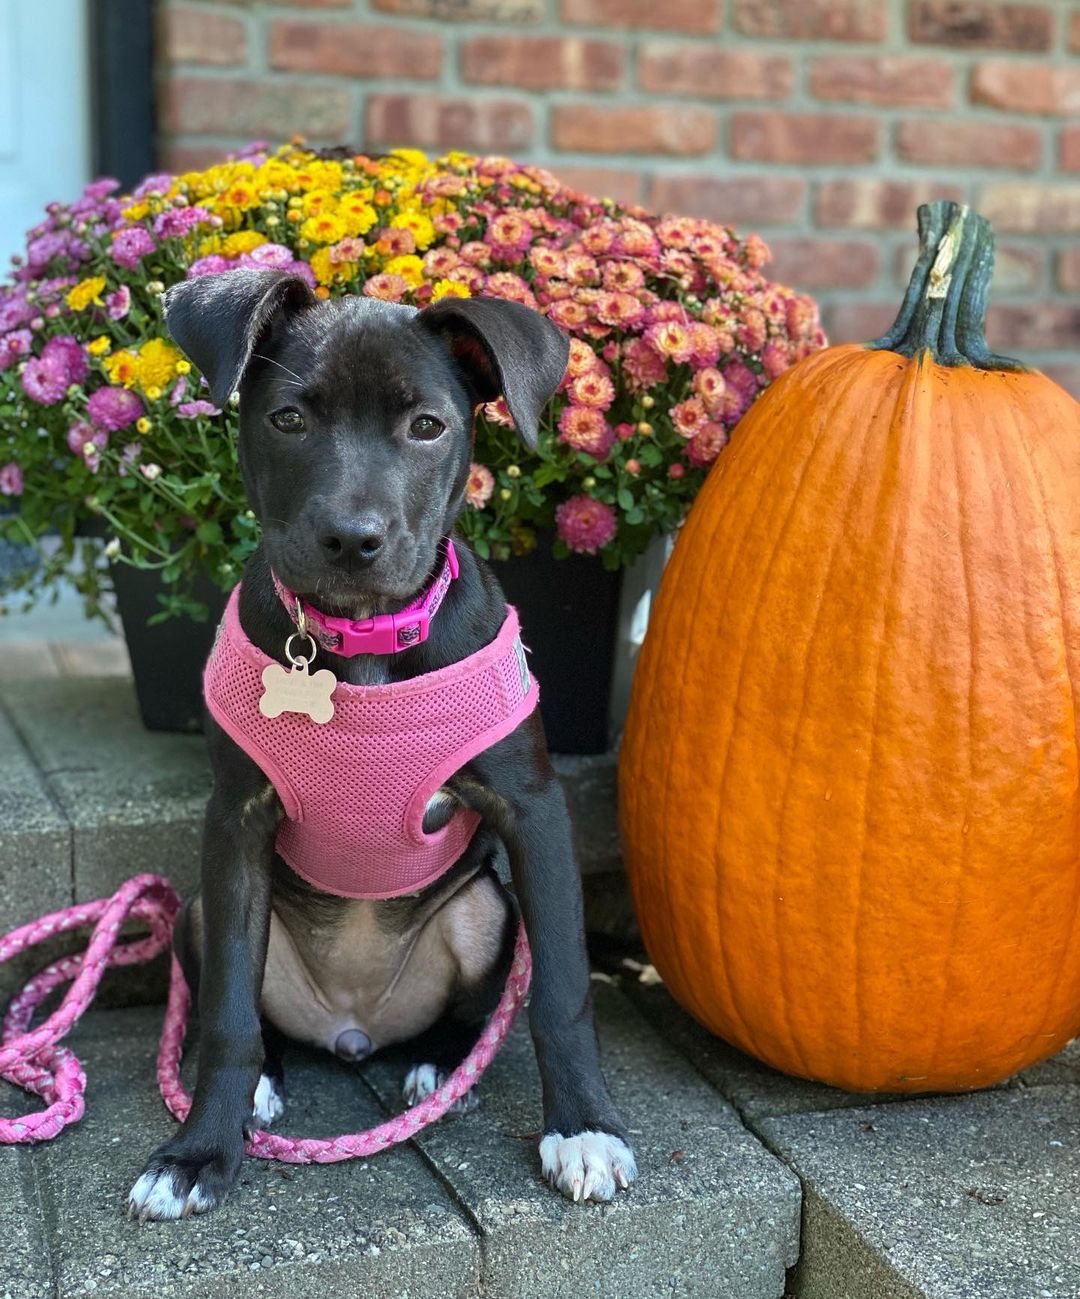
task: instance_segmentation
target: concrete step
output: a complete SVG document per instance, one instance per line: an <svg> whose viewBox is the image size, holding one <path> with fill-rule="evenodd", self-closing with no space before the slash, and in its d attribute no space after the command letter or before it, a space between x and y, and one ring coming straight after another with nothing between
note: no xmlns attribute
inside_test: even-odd
<svg viewBox="0 0 1080 1299"><path fill-rule="evenodd" d="M366 1161L300 1167L248 1160L238 1186L221 1211L182 1223L131 1224L124 1215L126 1194L146 1155L175 1128L157 1094L153 1063L161 1011L144 1008L89 1013L73 1037L90 1077L86 1117L54 1142L34 1149L0 1148L0 1293L23 1299L96 1295L119 1299L259 1295L304 1299L332 1292L399 1299L571 1299L587 1293L634 1299L676 1294L712 1299L779 1299L798 1248L800 1198L797 1179L744 1128L733 1111L678 1053L656 1036L614 987L597 988L600 1031L611 1086L633 1129L640 1169L638 1184L610 1206L574 1205L540 1181L536 1144L540 1125L539 1082L525 1024L520 1022L481 1085L481 1106L464 1116L445 1119L414 1142ZM328 1057L296 1051L286 1058L287 1111L280 1130L308 1136L358 1130L399 1109L403 1065L376 1061L358 1072ZM10 1114L14 1090L0 1086L0 1105Z"/></svg>
<svg viewBox="0 0 1080 1299"><path fill-rule="evenodd" d="M801 1255L789 1283L794 1299L1076 1299L1080 1294L1080 1038L1052 1058L983 1093L922 1099L859 1095L780 1074L709 1034L676 1005L662 987L630 983L626 991L645 1019L688 1059L737 1111L749 1128L801 1178L803 1198Z"/></svg>

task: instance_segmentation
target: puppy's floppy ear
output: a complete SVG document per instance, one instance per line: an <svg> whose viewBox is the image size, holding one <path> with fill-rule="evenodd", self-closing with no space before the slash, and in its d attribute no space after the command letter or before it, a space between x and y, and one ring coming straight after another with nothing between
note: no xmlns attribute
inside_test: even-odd
<svg viewBox="0 0 1080 1299"><path fill-rule="evenodd" d="M281 271L241 269L198 277L175 284L164 296L165 323L173 338L206 378L214 403L222 408L238 386L261 334L281 310L311 307L316 299L304 278Z"/></svg>
<svg viewBox="0 0 1080 1299"><path fill-rule="evenodd" d="M444 338L467 381L471 395L476 403L491 401L502 394L522 438L531 449L537 446L539 417L564 376L569 356L569 340L557 327L539 313L520 304L497 298L466 299L446 297L419 312L419 323Z"/></svg>

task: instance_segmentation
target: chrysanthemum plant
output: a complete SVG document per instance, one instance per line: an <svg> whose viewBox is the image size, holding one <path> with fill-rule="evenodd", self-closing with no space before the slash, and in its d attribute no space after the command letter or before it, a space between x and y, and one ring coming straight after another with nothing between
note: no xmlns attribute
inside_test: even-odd
<svg viewBox="0 0 1080 1299"><path fill-rule="evenodd" d="M813 301L764 279L765 244L703 220L656 215L577 193L540 168L455 154L433 161L410 149L378 157L315 154L296 144L271 152L261 145L206 171L150 176L128 197L108 180L93 182L72 205L53 204L0 293L0 508L0 535L37 544L49 537L42 563L19 580L32 598L63 574L75 576L93 612L107 577L107 559L161 571L163 615L202 612L189 591L199 573L231 587L259 536L245 502L235 454L236 411L215 409L199 377L164 334L160 299L166 287L185 277L225 273L237 266L279 267L305 276L320 296L352 292L420 306L449 294L502 296L542 311L572 336L570 366L533 455L521 445L501 400L480 410L462 531L480 555L502 558L534 548L538 532L553 532L555 553L595 553L612 569L635 559L655 535L675 530L736 423L769 380L824 341Z"/></svg>

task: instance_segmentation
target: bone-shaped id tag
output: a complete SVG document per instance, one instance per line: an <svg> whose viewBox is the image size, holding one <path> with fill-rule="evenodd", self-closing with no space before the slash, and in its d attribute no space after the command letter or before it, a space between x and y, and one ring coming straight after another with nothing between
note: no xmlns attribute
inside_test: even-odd
<svg viewBox="0 0 1080 1299"><path fill-rule="evenodd" d="M262 673L263 693L259 700L259 710L265 717L273 719L286 712L304 714L319 725L327 723L333 718L335 709L331 697L338 681L329 669L321 669L312 674L308 670L317 652L313 641L311 656L307 659L293 654L291 646L295 636L290 636L284 651L292 666L288 671L278 663L267 664Z"/></svg>

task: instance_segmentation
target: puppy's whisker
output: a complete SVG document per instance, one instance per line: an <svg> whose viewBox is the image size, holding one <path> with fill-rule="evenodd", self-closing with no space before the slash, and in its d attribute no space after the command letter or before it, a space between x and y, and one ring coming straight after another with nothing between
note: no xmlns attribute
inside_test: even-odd
<svg viewBox="0 0 1080 1299"><path fill-rule="evenodd" d="M295 386L303 386L304 382L301 376L273 358L260 353L252 353L253 356L266 361L289 374L297 381Z"/></svg>

